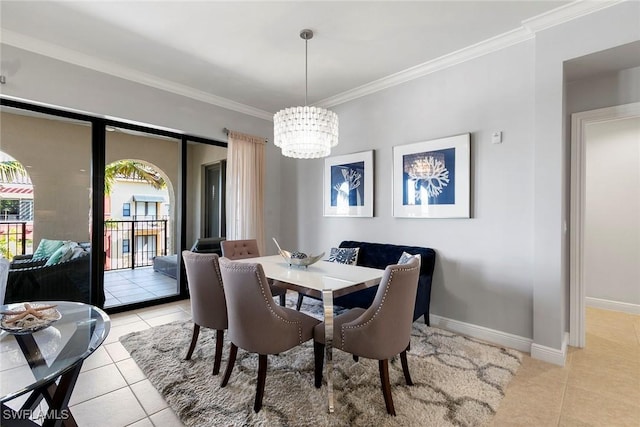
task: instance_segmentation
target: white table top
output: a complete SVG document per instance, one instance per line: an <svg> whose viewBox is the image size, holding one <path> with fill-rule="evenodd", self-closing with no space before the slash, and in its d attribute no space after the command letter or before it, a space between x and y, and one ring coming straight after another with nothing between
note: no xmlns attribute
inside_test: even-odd
<svg viewBox="0 0 640 427"><path fill-rule="evenodd" d="M378 285L385 270L337 263L322 260L307 267L291 266L279 255L249 258L235 261L261 264L268 278L296 285L320 292L324 290L332 290L336 296L354 290ZM357 285L354 289L348 289ZM347 292L336 292L343 290Z"/></svg>

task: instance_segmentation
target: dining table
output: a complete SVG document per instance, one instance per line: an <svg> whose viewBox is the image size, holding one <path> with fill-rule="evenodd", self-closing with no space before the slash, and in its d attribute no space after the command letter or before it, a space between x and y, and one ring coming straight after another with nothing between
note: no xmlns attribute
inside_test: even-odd
<svg viewBox="0 0 640 427"><path fill-rule="evenodd" d="M0 305L1 312L13 312L33 307L53 307L56 311L56 320L47 325L29 330L14 330L3 327L0 333L0 400L2 415L1 426L77 426L68 404L84 360L92 354L104 341L110 331L110 319L104 311L97 307L84 303L64 301L38 301L34 302ZM49 407L42 415L39 411L38 407L43 398Z"/></svg>
<svg viewBox="0 0 640 427"><path fill-rule="evenodd" d="M322 260L308 266L290 265L281 255L273 255L235 260L239 262L261 264L267 278L279 282L279 286L281 286L321 299L323 304L323 318L325 326L325 362L328 399L328 412L333 413L335 408L334 401L332 370L333 372L333 332L334 298L363 289L378 285L385 270L354 265L326 261Z"/></svg>

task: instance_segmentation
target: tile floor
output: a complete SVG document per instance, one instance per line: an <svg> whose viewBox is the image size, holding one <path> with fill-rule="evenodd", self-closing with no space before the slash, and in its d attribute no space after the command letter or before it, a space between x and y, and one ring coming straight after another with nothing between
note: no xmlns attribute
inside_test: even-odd
<svg viewBox="0 0 640 427"><path fill-rule="evenodd" d="M588 307L586 315L586 347L582 349L569 347L566 366L561 367L538 361L526 356L522 365L514 379L509 383L505 396L492 423L494 427L511 426L598 426L614 427L621 426L640 427L640 316Z"/></svg>
<svg viewBox="0 0 640 427"><path fill-rule="evenodd" d="M522 366L508 387L504 398L491 424L495 426L640 426L640 316L587 308L587 347L583 349L570 348L566 367L561 367L538 361L526 356ZM178 427L182 425L158 392L153 387L118 340L121 335L177 320L190 319L190 308L188 300L112 315L112 329L105 343L85 362L70 403L71 409L80 427L111 427L134 426Z"/></svg>
<svg viewBox="0 0 640 427"><path fill-rule="evenodd" d="M128 269L108 271L104 273L105 305L106 308L172 295L178 294L178 285L176 279L167 276L161 273L154 271L152 267L141 267L134 269Z"/></svg>

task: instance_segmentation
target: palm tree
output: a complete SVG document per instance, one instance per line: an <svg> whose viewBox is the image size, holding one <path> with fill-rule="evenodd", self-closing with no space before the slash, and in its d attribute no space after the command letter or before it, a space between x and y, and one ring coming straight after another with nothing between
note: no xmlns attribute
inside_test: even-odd
<svg viewBox="0 0 640 427"><path fill-rule="evenodd" d="M9 160L5 161L0 161L0 182L5 183L31 183L26 170L21 163L15 160Z"/></svg>
<svg viewBox="0 0 640 427"><path fill-rule="evenodd" d="M110 194L116 179L131 179L144 181L156 189L162 189L166 187L166 184L163 178L150 166L140 162L132 160L120 160L109 164L105 168L105 193L106 195Z"/></svg>

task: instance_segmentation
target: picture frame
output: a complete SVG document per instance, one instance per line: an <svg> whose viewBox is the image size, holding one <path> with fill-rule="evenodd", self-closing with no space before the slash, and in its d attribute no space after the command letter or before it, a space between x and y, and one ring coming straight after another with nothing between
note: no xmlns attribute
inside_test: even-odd
<svg viewBox="0 0 640 427"><path fill-rule="evenodd" d="M324 178L323 182L324 188L324 216L343 217L373 217L374 177L374 151L368 151L326 158L324 165Z"/></svg>
<svg viewBox="0 0 640 427"><path fill-rule="evenodd" d="M393 216L407 218L470 218L470 133L393 147Z"/></svg>

